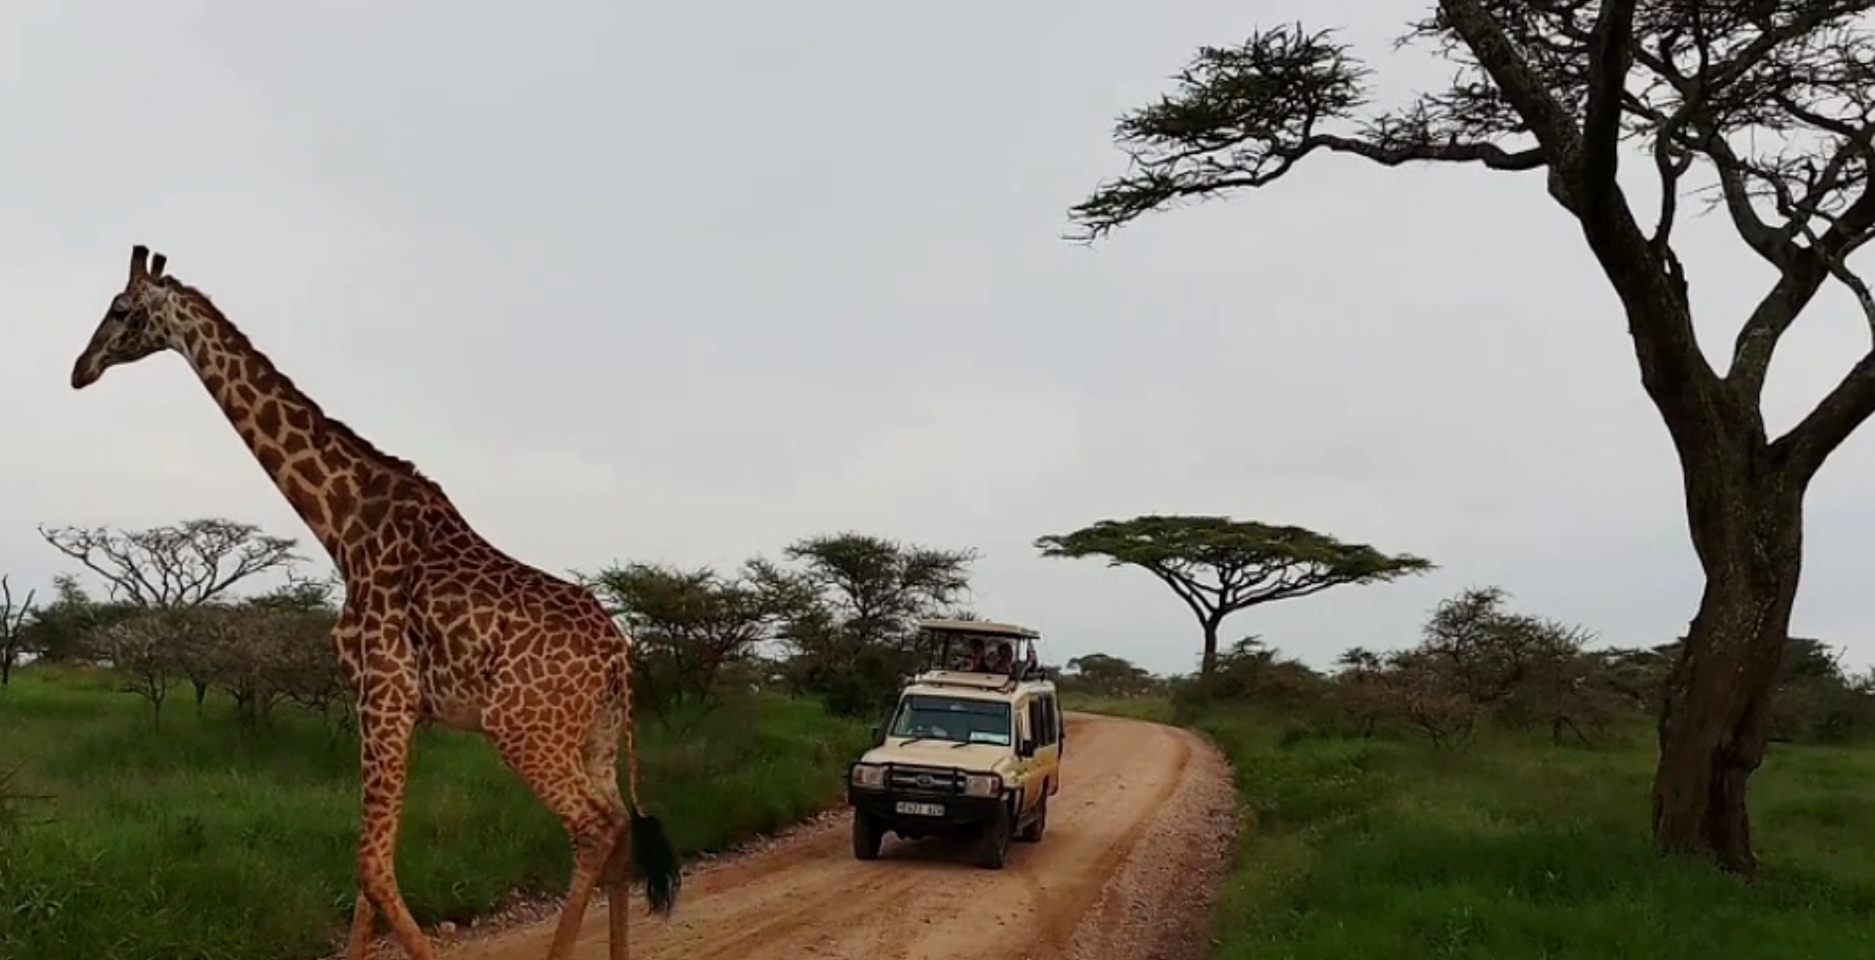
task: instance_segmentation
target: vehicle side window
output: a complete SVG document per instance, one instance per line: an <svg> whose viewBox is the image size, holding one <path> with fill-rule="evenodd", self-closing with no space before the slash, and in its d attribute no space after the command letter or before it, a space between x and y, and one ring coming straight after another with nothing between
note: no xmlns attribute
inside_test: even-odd
<svg viewBox="0 0 1875 960"><path fill-rule="evenodd" d="M1045 747L1052 742L1048 725L1045 698L1039 696L1030 700L1028 704L1035 744L1038 749Z"/></svg>
<svg viewBox="0 0 1875 960"><path fill-rule="evenodd" d="M1051 745L1057 743L1059 739L1059 717L1056 699L1052 696L1044 696L1043 701L1043 743Z"/></svg>

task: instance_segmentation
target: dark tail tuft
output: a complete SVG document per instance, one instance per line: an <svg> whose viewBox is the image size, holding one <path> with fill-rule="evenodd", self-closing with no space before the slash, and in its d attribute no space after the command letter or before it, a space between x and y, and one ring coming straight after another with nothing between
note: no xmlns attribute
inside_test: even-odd
<svg viewBox="0 0 1875 960"><path fill-rule="evenodd" d="M658 915L668 917L673 910L682 881L676 853L660 821L654 816L644 815L634 808L630 812L630 840L634 869L638 877L644 881L650 909Z"/></svg>

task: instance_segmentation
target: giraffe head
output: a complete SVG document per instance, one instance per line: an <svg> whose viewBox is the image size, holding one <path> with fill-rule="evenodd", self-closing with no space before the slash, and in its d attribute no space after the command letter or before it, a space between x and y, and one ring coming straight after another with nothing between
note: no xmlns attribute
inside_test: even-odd
<svg viewBox="0 0 1875 960"><path fill-rule="evenodd" d="M164 281L165 257L159 253L152 257L148 247L137 245L133 248L126 285L121 292L115 295L89 343L74 364L70 380L74 389L81 389L96 381L111 367L136 361L179 343L181 293Z"/></svg>

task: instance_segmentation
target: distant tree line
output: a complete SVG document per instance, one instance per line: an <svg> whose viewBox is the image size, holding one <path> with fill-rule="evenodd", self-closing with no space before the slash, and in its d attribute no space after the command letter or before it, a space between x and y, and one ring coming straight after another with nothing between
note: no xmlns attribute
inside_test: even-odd
<svg viewBox="0 0 1875 960"><path fill-rule="evenodd" d="M1277 707L1294 735L1423 736L1441 746L1460 746L1482 724L1545 731L1558 742L1592 742L1617 724L1658 716L1682 641L1639 649L1595 647L1586 629L1511 610L1505 592L1493 586L1466 590L1438 605L1413 645L1384 652L1350 648L1328 672L1310 669L1251 636L1224 647L1216 638L1223 614L1340 585L1380 582L1431 568L1411 555L1390 556L1307 530L1210 517L1146 517L1042 539L1045 556L1106 556L1113 565L1144 567L1174 587L1204 626L1199 671L1188 677L1159 677L1121 657L1097 653L1071 658L1058 678L1064 690L1105 699L1169 694L1187 712L1220 700ZM343 593L337 580L304 575L295 542L228 519L200 519L142 530L41 528L46 541L103 581L105 594L94 598L69 574L55 578L47 602L0 581L0 682L20 659L106 666L124 690L144 699L156 724L176 692L200 710L212 692L227 697L241 725L263 725L284 702L343 719L352 707L329 637ZM939 549L852 532L807 537L729 571L634 562L571 575L589 586L633 637L634 701L641 714L667 719L762 689L818 699L842 716L876 716L888 709L903 679L928 663L913 624L925 617L974 617L966 602L974 551ZM1817 639L1791 638L1779 667L1771 736L1784 741L1839 742L1875 732L1875 677L1846 675L1833 651ZM278 583L265 591L244 589L265 577Z"/></svg>
<svg viewBox="0 0 1875 960"><path fill-rule="evenodd" d="M1217 654L1212 673L1160 678L1123 658L1097 653L1069 660L1061 681L1063 689L1103 699L1168 694L1187 715L1219 702L1262 706L1285 720L1286 736L1421 736L1440 748L1457 748L1486 726L1544 733L1558 743L1592 744L1615 728L1657 719L1680 653L1680 640L1644 648L1590 647L1594 637L1581 627L1513 611L1503 589L1470 588L1440 603L1423 626L1417 644L1382 653L1357 646L1344 652L1329 671L1319 671L1279 653L1256 637L1245 637ZM1792 637L1779 664L1771 724L1774 741L1836 743L1875 736L1875 670L1852 675L1840 664L1840 654L1818 639Z"/></svg>
<svg viewBox="0 0 1875 960"><path fill-rule="evenodd" d="M295 541L267 535L252 524L212 517L145 529L40 528L47 542L104 582L104 596L94 598L71 573L54 578L51 600L40 602L0 578L0 684L22 660L108 667L124 691L145 699L156 725L178 691L200 710L212 692L226 695L242 725L263 725L278 704L292 702L326 715L350 713L351 701L330 640L343 590L336 578L305 576ZM821 699L835 713L872 716L889 705L902 679L923 665L912 623L928 616L964 617L972 551L934 549L856 533L805 538L785 547L778 560L756 557L733 572L630 562L573 577L588 585L633 636L634 695L637 708L658 717L709 707L725 695L765 688ZM262 592L243 591L250 583L272 578L285 583Z"/></svg>

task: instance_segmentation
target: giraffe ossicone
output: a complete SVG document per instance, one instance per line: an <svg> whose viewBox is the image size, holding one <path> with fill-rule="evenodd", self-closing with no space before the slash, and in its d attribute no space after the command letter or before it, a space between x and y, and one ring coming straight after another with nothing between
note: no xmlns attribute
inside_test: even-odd
<svg viewBox="0 0 1875 960"><path fill-rule="evenodd" d="M629 639L589 590L510 557L477 534L436 482L407 461L385 453L324 411L283 373L201 292L166 275L167 258L140 244L133 247L128 277L72 368L71 385L83 390L110 369L166 350L181 353L257 460L338 567L346 595L333 638L342 668L356 698L361 745L362 822L357 895L346 960L363 960L380 914L412 960L434 960L434 948L410 914L397 885L393 863L414 726L425 720L483 734L562 822L575 848L575 872L548 958L565 960L596 886L607 887L611 960L627 960L629 865L644 879L651 912L669 915L681 884L680 865L660 822L642 809L631 705ZM621 795L616 767L622 739L627 759L627 793Z"/></svg>

